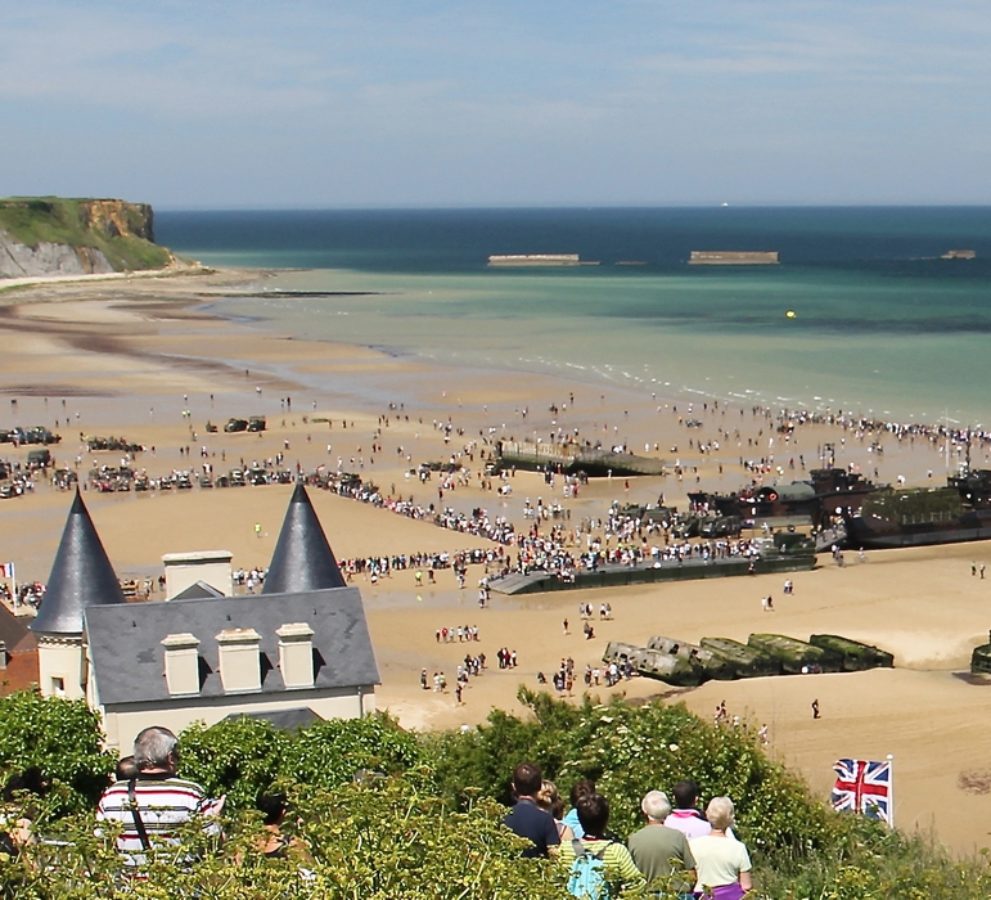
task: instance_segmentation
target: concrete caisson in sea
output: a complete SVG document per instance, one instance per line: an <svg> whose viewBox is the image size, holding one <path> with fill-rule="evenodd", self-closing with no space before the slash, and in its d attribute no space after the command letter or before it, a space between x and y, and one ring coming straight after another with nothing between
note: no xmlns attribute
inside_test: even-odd
<svg viewBox="0 0 991 900"><path fill-rule="evenodd" d="M523 267L546 266L577 266L583 264L578 253L567 253L565 254L496 254L488 256L488 265L495 267Z"/></svg>
<svg viewBox="0 0 991 900"><path fill-rule="evenodd" d="M716 250L693 250L689 259L689 265L776 265L780 263L778 251L738 251Z"/></svg>

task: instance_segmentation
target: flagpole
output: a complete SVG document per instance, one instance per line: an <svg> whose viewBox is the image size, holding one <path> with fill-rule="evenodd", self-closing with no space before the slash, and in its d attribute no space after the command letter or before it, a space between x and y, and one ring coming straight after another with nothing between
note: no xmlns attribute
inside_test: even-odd
<svg viewBox="0 0 991 900"><path fill-rule="evenodd" d="M893 765L894 755L889 753L886 758L889 766L889 782L888 786L889 812L888 823L890 828L894 829L895 825L894 815L895 809L894 802L894 790Z"/></svg>

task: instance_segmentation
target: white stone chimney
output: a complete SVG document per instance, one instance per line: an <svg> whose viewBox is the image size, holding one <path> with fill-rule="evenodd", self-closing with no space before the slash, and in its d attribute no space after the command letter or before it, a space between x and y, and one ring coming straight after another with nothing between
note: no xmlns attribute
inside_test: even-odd
<svg viewBox="0 0 991 900"><path fill-rule="evenodd" d="M225 693L256 692L261 691L261 670L259 650L261 637L255 629L250 628L230 628L220 632L216 637L219 649L219 661L220 675Z"/></svg>
<svg viewBox="0 0 991 900"><path fill-rule="evenodd" d="M199 639L190 633L177 633L168 635L160 642L165 649L165 676L170 696L199 694L200 690L199 663Z"/></svg>
<svg viewBox="0 0 991 900"><path fill-rule="evenodd" d="M166 599L171 599L198 582L204 582L227 596L233 595L232 552L225 550L200 551L166 554L162 556L166 581Z"/></svg>
<svg viewBox="0 0 991 900"><path fill-rule="evenodd" d="M286 623L275 632L279 638L279 664L285 688L312 688L314 684L313 641L314 630L306 623Z"/></svg>

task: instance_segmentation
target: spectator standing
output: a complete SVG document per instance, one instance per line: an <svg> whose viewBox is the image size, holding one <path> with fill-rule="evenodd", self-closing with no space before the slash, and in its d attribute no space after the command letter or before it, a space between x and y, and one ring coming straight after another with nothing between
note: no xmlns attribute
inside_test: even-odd
<svg viewBox="0 0 991 900"><path fill-rule="evenodd" d="M673 811L666 794L655 789L645 794L640 807L646 819L646 825L629 837L628 846L634 863L649 883L669 876L673 873L684 871L686 880L680 887L682 897L690 897L695 878L695 861L684 833L676 829L665 826L664 821Z"/></svg>
<svg viewBox="0 0 991 900"><path fill-rule="evenodd" d="M564 803L554 782L543 779L541 787L536 798L537 805L553 817L562 844L573 839L574 835L570 827L561 821L561 817L564 810Z"/></svg>
<svg viewBox="0 0 991 900"><path fill-rule="evenodd" d="M512 787L515 798L515 805L503 820L504 824L519 836L531 840L532 846L522 850L522 857L548 857L552 852L556 853L560 844L560 837L553 817L537 805L536 799L542 785L541 769L534 764L526 762L518 764L513 772Z"/></svg>
<svg viewBox="0 0 991 900"><path fill-rule="evenodd" d="M576 896L584 896L580 889L582 866L583 861L601 861L601 882L624 889L644 885L644 877L636 866L626 846L605 837L609 815L609 807L606 798L596 793L591 793L578 798L578 817L584 832L584 837L562 844L560 850L561 863L572 875L569 890ZM610 894L601 891L592 895L597 900Z"/></svg>
<svg viewBox="0 0 991 900"><path fill-rule="evenodd" d="M674 785L673 794L676 808L664 819L664 825L682 832L688 839L709 834L711 828L708 822L696 806L700 792L697 784L693 780L687 779L678 782Z"/></svg>
<svg viewBox="0 0 991 900"><path fill-rule="evenodd" d="M690 847L696 861L697 876L696 893L707 890L714 900L739 900L752 889L751 862L745 845L731 836L730 830L734 820L734 806L729 797L714 797L706 809L706 816L711 827L710 834L690 839Z"/></svg>
<svg viewBox="0 0 991 900"><path fill-rule="evenodd" d="M176 829L198 817L203 817L205 834L220 837L220 828L216 818L222 809L224 797L217 801L210 801L201 785L177 777L179 759L176 736L166 728L155 726L140 731L134 742L134 762L138 775L128 780L119 780L105 790L98 804L97 821L118 823L122 829L117 839L117 848L127 866L133 869L145 865L147 853L157 847L165 850L177 846Z"/></svg>
<svg viewBox="0 0 991 900"><path fill-rule="evenodd" d="M579 820L577 806L581 797L595 792L595 782L587 779L580 779L573 784L569 793L570 809L561 821L572 830L574 836L580 838L584 836L584 831Z"/></svg>

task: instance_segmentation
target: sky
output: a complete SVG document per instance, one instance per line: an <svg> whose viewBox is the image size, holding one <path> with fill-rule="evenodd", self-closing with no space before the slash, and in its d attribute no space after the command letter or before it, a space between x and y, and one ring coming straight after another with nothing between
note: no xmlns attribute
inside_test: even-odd
<svg viewBox="0 0 991 900"><path fill-rule="evenodd" d="M227 0L33 0L0 1L0 195L119 196L165 209L535 206L802 205L991 203L991 6L988 0L567 0Z"/></svg>

